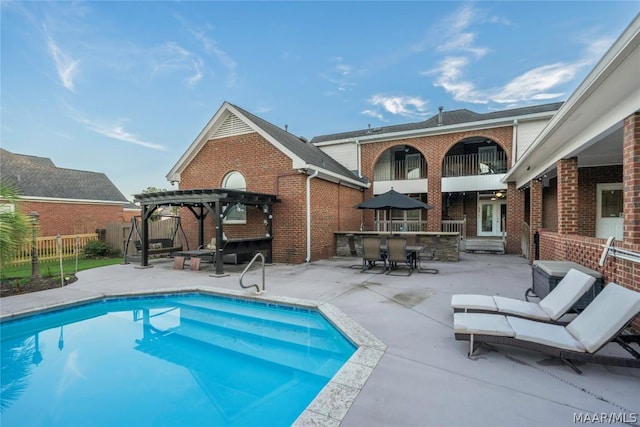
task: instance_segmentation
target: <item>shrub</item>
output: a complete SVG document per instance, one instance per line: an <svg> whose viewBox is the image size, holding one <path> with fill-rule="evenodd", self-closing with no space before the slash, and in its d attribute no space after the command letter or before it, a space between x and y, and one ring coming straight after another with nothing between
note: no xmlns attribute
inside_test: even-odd
<svg viewBox="0 0 640 427"><path fill-rule="evenodd" d="M109 246L105 243L98 240L94 240L87 243L85 247L85 256L89 258L95 258L108 256L111 252Z"/></svg>

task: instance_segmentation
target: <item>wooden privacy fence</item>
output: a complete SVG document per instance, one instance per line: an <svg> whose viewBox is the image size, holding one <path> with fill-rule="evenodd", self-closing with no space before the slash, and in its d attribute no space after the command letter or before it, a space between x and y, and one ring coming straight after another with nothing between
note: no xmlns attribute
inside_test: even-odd
<svg viewBox="0 0 640 427"><path fill-rule="evenodd" d="M128 255L132 255L136 253L134 242L140 240L135 230L131 233L132 226L132 221L125 223L111 223L107 224L105 236L105 243L113 249L120 250L124 255L125 246L130 234L131 234L131 241L128 250ZM166 219L148 222L149 230L149 237L152 239L169 239L174 238L174 243L180 240L177 232L178 222L178 218L171 217ZM140 221L138 221L138 227L140 227Z"/></svg>
<svg viewBox="0 0 640 427"><path fill-rule="evenodd" d="M84 255L84 249L88 242L99 238L97 233L90 233L88 234L66 235L60 237L61 242L62 258L65 259L76 257L76 252L80 255ZM35 242L39 261L59 260L57 236L47 236L45 237L37 237ZM18 265L31 263L32 259L33 240L27 240L17 252L13 260L8 263L11 265Z"/></svg>

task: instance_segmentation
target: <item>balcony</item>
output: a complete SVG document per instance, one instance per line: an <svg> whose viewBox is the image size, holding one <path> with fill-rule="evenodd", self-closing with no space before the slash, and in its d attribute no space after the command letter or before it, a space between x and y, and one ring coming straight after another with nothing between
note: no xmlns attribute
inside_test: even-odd
<svg viewBox="0 0 640 427"><path fill-rule="evenodd" d="M410 158L406 160L400 160L392 162L378 162L375 167L374 176L375 181L407 180L418 179L427 179L427 167L424 158L421 156L414 158Z"/></svg>
<svg viewBox="0 0 640 427"><path fill-rule="evenodd" d="M395 190L402 193L426 193L428 188L427 175L427 166L424 158L419 155L415 155L402 160L398 160L391 162L378 162L375 167L373 189L374 194L381 194L393 188Z"/></svg>
<svg viewBox="0 0 640 427"><path fill-rule="evenodd" d="M443 163L443 177L452 177L469 176L493 174L504 174L507 170L507 161L505 152L501 151L493 153L484 153L453 155L445 156Z"/></svg>

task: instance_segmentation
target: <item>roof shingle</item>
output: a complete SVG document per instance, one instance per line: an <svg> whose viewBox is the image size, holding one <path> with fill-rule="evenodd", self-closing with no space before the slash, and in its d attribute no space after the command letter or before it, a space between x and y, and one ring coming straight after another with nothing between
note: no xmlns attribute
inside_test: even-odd
<svg viewBox="0 0 640 427"><path fill-rule="evenodd" d="M0 179L7 184L14 185L21 197L44 197L58 199L65 199L128 202L126 198L104 173L61 168L55 166L53 162L48 158L16 154L0 148Z"/></svg>

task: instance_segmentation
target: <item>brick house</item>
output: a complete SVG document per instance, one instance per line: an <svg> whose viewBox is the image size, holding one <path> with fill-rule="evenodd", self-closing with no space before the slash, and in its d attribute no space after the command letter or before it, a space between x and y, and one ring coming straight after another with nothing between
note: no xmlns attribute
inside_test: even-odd
<svg viewBox="0 0 640 427"><path fill-rule="evenodd" d="M438 114L422 122L392 126L315 137L310 141L351 169L355 169L372 181L372 186L364 192L367 198L386 192L391 188L433 205L433 209L426 211L391 211L391 219L385 211L367 212L364 217L364 226L367 230L388 231L392 223L394 231L446 231L446 226L452 221L465 221L465 239L477 237L496 240L504 251L502 239L506 238L506 252L520 253L520 231L508 230L510 211L508 203L511 196L503 180L508 169L526 149L562 104L554 103L482 114L467 110L444 111L442 106Z"/></svg>
<svg viewBox="0 0 640 427"><path fill-rule="evenodd" d="M107 223L124 221L123 206L130 204L125 197L109 179L105 174L101 173L56 167L54 163L48 158L17 154L0 148L0 177L3 182L15 186L18 192L21 202L19 207L24 213L39 212L40 235L47 236L93 233L98 229L105 228Z"/></svg>
<svg viewBox="0 0 640 427"><path fill-rule="evenodd" d="M274 208L274 261L298 262L333 256L333 232L364 229L388 231L390 223L405 230L441 232L450 221L466 221L467 237L497 238L503 240L506 253L523 254L532 260L536 255L533 235L540 234L539 258L574 261L603 273L604 278L638 290L640 264L611 257L602 268L596 265L608 235L617 237L616 246L636 253L640 251L640 120L639 37L640 18L636 18L566 102L547 104L481 114L468 110L440 111L427 121L318 136L307 142L226 101L166 177L171 181L180 183L180 189L225 187L235 171L239 173L241 185L232 188L274 194L284 202ZM356 211L353 205L392 188L435 206L430 211L398 211L385 218L386 212ZM243 227L231 224L224 229L242 238Z"/></svg>
<svg viewBox="0 0 640 427"><path fill-rule="evenodd" d="M312 144L226 101L211 119L167 175L167 179L172 183L179 183L180 190L208 188L224 188L276 195L280 202L273 206L273 258L275 262L297 263L330 257L335 254L334 231L356 229L361 223L360 212L352 207L363 200L363 190L370 186L367 182ZM264 230L261 213L248 210L244 212L231 212L225 220L224 230L228 238L249 238ZM182 224L191 247L198 246L198 223L196 218L187 212L181 212ZM215 235L215 221L206 221L204 233L206 241Z"/></svg>

